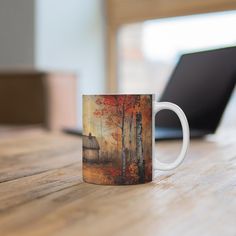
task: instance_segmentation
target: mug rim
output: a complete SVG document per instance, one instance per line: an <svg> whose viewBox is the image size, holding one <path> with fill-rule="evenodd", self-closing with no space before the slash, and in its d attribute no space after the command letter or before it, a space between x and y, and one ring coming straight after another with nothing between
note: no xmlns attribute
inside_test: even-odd
<svg viewBox="0 0 236 236"><path fill-rule="evenodd" d="M156 94L154 93L96 93L92 94L88 93L89 94L82 94L82 97L87 96L123 96L125 95L134 96L138 95L145 96L151 95L152 96L152 100L154 101L158 100L156 99L158 96L156 92Z"/></svg>
<svg viewBox="0 0 236 236"><path fill-rule="evenodd" d="M97 96L95 95L99 96L114 95L156 95L153 93L93 93L95 94L89 93L83 93L82 96L94 96L92 95Z"/></svg>

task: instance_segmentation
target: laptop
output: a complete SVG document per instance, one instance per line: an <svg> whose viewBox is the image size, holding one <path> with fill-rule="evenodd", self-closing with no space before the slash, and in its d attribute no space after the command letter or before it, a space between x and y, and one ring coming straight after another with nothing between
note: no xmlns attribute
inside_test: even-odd
<svg viewBox="0 0 236 236"><path fill-rule="evenodd" d="M190 126L190 134L191 138L199 138L215 132L220 122L221 118L235 86L236 80L236 47L227 47L229 48L224 48L185 54L181 56L159 101L166 101L175 103L182 108L186 115ZM159 112L155 119L155 140L174 139L182 138L181 126L177 117L173 112L164 110L164 111Z"/></svg>

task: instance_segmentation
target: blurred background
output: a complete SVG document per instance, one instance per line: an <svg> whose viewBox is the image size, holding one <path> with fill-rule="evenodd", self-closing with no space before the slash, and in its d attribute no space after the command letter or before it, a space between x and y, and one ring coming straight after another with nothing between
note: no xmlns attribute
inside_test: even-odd
<svg viewBox="0 0 236 236"><path fill-rule="evenodd" d="M52 130L59 130L70 127L82 128L82 94L104 93L108 92L131 93L150 93L161 94L181 54L192 52L236 45L236 1L228 0L207 0L203 1L195 0L189 1L177 0L173 1L149 0L49 0L0 0L0 125L6 126L31 125L38 124ZM236 116L236 97L234 92L222 121L223 125L230 126L234 125Z"/></svg>

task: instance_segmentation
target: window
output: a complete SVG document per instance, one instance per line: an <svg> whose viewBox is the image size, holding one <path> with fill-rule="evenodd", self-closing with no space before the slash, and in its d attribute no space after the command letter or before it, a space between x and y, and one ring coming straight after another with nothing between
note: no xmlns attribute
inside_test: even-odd
<svg viewBox="0 0 236 236"><path fill-rule="evenodd" d="M147 93L161 93L180 55L184 53L221 47L236 45L236 31L233 29L236 24L236 11L227 11L229 12L212 13L181 17L178 17L147 21L140 23L131 24L120 27L118 34L118 92Z"/></svg>

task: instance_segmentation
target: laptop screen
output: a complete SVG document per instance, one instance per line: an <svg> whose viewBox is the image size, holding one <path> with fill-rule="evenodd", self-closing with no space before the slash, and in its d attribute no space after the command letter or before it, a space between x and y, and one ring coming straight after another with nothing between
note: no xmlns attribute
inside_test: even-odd
<svg viewBox="0 0 236 236"><path fill-rule="evenodd" d="M229 48L225 48L182 55L159 101L166 101L175 103L181 107L187 116L189 123L191 129L198 129L205 130L209 132L214 132L218 125L234 87L236 79L236 47L231 47ZM181 126L178 119L171 111L161 111L156 118L156 126L159 127L177 128Z"/></svg>

